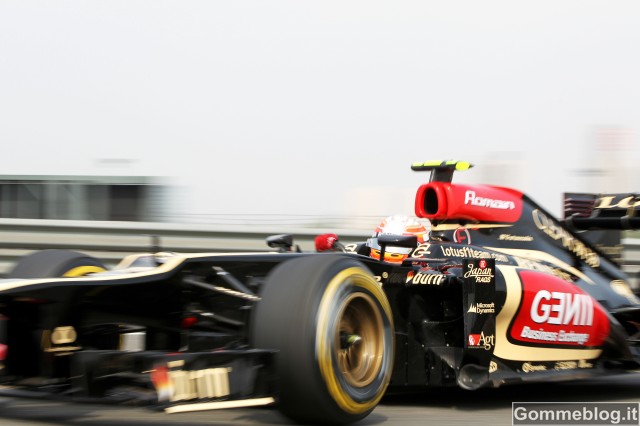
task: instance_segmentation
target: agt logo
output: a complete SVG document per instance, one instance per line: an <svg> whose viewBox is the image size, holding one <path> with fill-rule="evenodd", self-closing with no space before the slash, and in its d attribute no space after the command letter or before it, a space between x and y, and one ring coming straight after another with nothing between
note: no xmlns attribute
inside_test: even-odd
<svg viewBox="0 0 640 426"><path fill-rule="evenodd" d="M486 335L482 332L479 334L468 334L468 346L475 348L482 348L488 351L494 346L495 342L495 335Z"/></svg>

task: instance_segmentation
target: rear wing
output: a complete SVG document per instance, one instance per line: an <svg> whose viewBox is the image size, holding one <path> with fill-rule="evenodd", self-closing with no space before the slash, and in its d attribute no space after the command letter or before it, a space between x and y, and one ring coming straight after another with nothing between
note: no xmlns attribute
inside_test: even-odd
<svg viewBox="0 0 640 426"><path fill-rule="evenodd" d="M628 194L624 193L614 194L564 193L564 222L567 227L574 230L587 231L582 233L582 237L591 243L612 260L621 266L623 261L622 230L640 229L640 196L636 194Z"/></svg>
<svg viewBox="0 0 640 426"><path fill-rule="evenodd" d="M564 193L564 223L569 227L575 230L625 230L640 229L640 194L596 194L574 193Z"/></svg>
<svg viewBox="0 0 640 426"><path fill-rule="evenodd" d="M464 171L474 167L470 162L450 160L446 161L435 160L435 161L418 162L411 165L411 169L415 171L431 171L429 182L451 182L455 171Z"/></svg>

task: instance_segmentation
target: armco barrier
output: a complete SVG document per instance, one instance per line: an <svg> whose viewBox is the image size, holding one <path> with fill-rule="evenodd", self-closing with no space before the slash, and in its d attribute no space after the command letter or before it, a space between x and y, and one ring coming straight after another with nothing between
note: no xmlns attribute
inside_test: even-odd
<svg viewBox="0 0 640 426"><path fill-rule="evenodd" d="M623 252L623 269L628 274L631 279L630 284L637 294L640 290L640 239L634 238L622 238Z"/></svg>
<svg viewBox="0 0 640 426"><path fill-rule="evenodd" d="M178 224L143 222L118 222L12 219L0 219L0 275L6 274L18 258L35 250L54 248L78 250L97 257L111 266L128 254L153 251L154 235L159 238L160 247L163 251L186 252L237 252L266 251L270 250L265 241L266 237L275 234L290 233L294 235L294 241L304 252L313 250L315 236L321 233L330 232L337 233L343 243L363 241L369 236L370 231L363 230L354 232L354 230L289 227L280 225L276 227L244 226L240 229L234 229L230 226L191 224ZM623 256L624 270L630 275L632 287L636 290L640 289L640 238L624 238L623 243L624 249Z"/></svg>
<svg viewBox="0 0 640 426"><path fill-rule="evenodd" d="M362 241L369 235L368 231L357 232L337 229L297 228L282 226L265 228L245 226L240 230L225 226L139 222L118 222L82 221L14 219L0 219L0 275L6 274L18 258L33 251L52 248L77 250L99 258L109 265L113 265L128 254L154 251L154 237L158 237L159 246L162 251L185 252L247 252L272 250L266 245L265 238L271 235L289 233L294 235L294 242L304 251L314 250L314 238L319 234L329 232L337 233L343 243Z"/></svg>

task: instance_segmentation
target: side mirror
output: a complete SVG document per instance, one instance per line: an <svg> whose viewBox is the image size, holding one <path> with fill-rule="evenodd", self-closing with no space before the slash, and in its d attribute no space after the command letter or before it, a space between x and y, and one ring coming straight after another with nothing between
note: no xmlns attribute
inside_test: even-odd
<svg viewBox="0 0 640 426"><path fill-rule="evenodd" d="M280 235L275 235L267 237L266 242L268 246L273 248L277 248L279 252L288 252L292 251L293 243L293 236L290 234L278 234Z"/></svg>

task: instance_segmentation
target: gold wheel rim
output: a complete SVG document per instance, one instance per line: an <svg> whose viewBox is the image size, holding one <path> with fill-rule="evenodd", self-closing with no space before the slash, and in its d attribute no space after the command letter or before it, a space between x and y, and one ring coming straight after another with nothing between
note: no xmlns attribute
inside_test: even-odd
<svg viewBox="0 0 640 426"><path fill-rule="evenodd" d="M383 321L381 315L373 298L367 294L359 292L348 296L343 303L339 311L338 326L334 340L334 345L337 355L337 366L348 384L354 387L361 388L366 386L373 382L380 372L382 367L384 348L384 340ZM355 342L345 344L346 339Z"/></svg>
<svg viewBox="0 0 640 426"><path fill-rule="evenodd" d="M80 277L88 275L94 273L103 272L107 270L99 266L80 266L71 269L65 272L62 276L65 277Z"/></svg>

